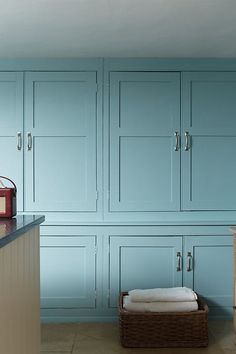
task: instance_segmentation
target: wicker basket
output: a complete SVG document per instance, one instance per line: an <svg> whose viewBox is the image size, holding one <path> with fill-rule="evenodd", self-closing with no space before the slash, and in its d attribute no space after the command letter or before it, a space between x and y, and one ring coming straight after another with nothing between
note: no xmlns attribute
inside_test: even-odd
<svg viewBox="0 0 236 354"><path fill-rule="evenodd" d="M129 312L123 308L123 297L129 293L122 292L120 296L119 301L120 338L121 340L121 344L125 347L155 348L160 347L206 347L208 344L208 306L200 299L198 299L199 310L194 312L185 312L159 313L157 312L151 313Z"/></svg>

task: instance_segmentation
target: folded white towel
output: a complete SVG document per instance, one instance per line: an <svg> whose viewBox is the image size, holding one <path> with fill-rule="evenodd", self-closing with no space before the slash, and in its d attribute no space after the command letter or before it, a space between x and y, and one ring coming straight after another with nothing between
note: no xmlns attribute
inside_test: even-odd
<svg viewBox="0 0 236 354"><path fill-rule="evenodd" d="M198 305L197 301L181 302L132 302L130 298L130 296L124 296L123 306L126 310L130 311L141 312L188 312L197 311L198 309Z"/></svg>
<svg viewBox="0 0 236 354"><path fill-rule="evenodd" d="M164 288L146 289L142 290L140 289L136 289L129 291L130 298L132 302L155 302L159 301L170 302L183 302L196 301L197 299L197 295L192 289L184 287L176 287L174 288Z"/></svg>

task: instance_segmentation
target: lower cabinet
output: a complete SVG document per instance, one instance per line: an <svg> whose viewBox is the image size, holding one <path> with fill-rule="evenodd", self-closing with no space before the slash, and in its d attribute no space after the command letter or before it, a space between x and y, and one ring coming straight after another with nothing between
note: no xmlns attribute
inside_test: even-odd
<svg viewBox="0 0 236 354"><path fill-rule="evenodd" d="M137 288L145 288L166 287L185 286L191 288L199 294L204 297L210 308L210 315L214 316L227 316L232 314L233 298L233 241L231 236L197 235L199 236L165 237L157 236L153 237L145 236L141 237L123 236L110 236L110 269L109 273L110 289L110 296L109 307L116 307L118 295L121 291L127 291Z"/></svg>
<svg viewBox="0 0 236 354"><path fill-rule="evenodd" d="M85 226L41 226L41 304L43 321L110 321L117 318L117 305L120 292L138 288L173 287L184 286L192 288L200 295L204 297L210 308L210 316L221 317L232 316L233 296L233 238L229 233L228 227L204 226L120 226L103 225Z"/></svg>
<svg viewBox="0 0 236 354"><path fill-rule="evenodd" d="M110 270L109 274L110 288L110 292L109 307L117 307L117 300L120 292L138 288L169 287L182 286L182 274L179 256L182 251L182 237L152 237L148 236L134 237L117 237L111 237L110 244Z"/></svg>
<svg viewBox="0 0 236 354"><path fill-rule="evenodd" d="M96 294L95 262L96 236L69 236L49 236L41 238L41 308L95 308Z"/></svg>
<svg viewBox="0 0 236 354"><path fill-rule="evenodd" d="M185 286L193 288L198 293L204 296L205 299L211 310L210 315L227 315L232 313L233 299L233 242L232 237L226 236L209 236L205 237L199 236L186 237L184 239L184 246L185 262L183 274L184 275L183 280Z"/></svg>

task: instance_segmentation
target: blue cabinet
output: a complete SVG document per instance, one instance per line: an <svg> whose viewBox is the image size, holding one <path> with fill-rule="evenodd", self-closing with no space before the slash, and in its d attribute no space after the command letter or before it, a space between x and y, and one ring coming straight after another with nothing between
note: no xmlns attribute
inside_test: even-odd
<svg viewBox="0 0 236 354"><path fill-rule="evenodd" d="M130 230L129 235L124 236L125 230L120 236L114 235L110 236L109 280L110 296L109 307L116 307L118 296L121 291L127 291L137 288L173 287L180 286L185 286L193 289L199 294L204 297L210 308L210 312L211 316L231 316L233 304L233 241L231 236L227 235L221 235L216 227L209 227L202 230L195 227L190 228L192 236L184 234L184 228L175 227L166 232L164 227L160 230L156 229L156 236L153 229L150 230L150 234L145 234L149 229L143 230L143 236L141 229L136 232L140 235L135 236L135 229ZM182 229L183 235L175 236L174 232L180 233Z"/></svg>
<svg viewBox="0 0 236 354"><path fill-rule="evenodd" d="M131 73L114 72L110 73L110 158L109 162L110 178L110 203L109 207L111 212L117 211L134 212L138 211L145 212L179 210L180 206L180 155L178 138L174 135L180 133L180 75L176 73L153 73L135 72Z"/></svg>
<svg viewBox="0 0 236 354"><path fill-rule="evenodd" d="M23 74L15 72L1 72L0 75L0 174L11 178L16 184L18 188L17 197L17 207L18 211L23 211L23 131Z"/></svg>
<svg viewBox="0 0 236 354"><path fill-rule="evenodd" d="M182 241L182 237L159 237L144 235L146 236L114 236L110 237L110 263L109 273L110 301L109 303L110 307L116 307L120 291L128 291L132 289L139 288L171 287L182 286L182 268L181 263Z"/></svg>
<svg viewBox="0 0 236 354"><path fill-rule="evenodd" d="M236 210L235 202L236 198L235 183L236 166L229 157L236 148L236 99L236 73L216 72L186 72L182 74L182 81L178 73L136 72L110 72L110 102L109 111L110 133L109 146L110 150L109 163L110 212L140 212L144 216L145 212L165 211L214 210ZM181 112L181 134L180 131L180 86L182 87Z"/></svg>
<svg viewBox="0 0 236 354"><path fill-rule="evenodd" d="M92 236L69 235L59 236L53 235L41 237L41 309L64 308L95 308L96 304L96 236Z"/></svg>
<svg viewBox="0 0 236 354"><path fill-rule="evenodd" d="M182 92L182 138L185 139L186 132L189 132L189 149L185 150L182 146L182 208L185 210L236 210L236 192L235 185L236 165L232 159L232 155L236 149L236 73L229 72L219 73L200 73L183 73Z"/></svg>
<svg viewBox="0 0 236 354"><path fill-rule="evenodd" d="M96 123L96 98L97 88L95 72L64 72L38 73L26 73L25 82L25 128L26 132L25 161L25 206L26 211L96 212L97 206Z"/></svg>
<svg viewBox="0 0 236 354"><path fill-rule="evenodd" d="M233 241L231 236L213 236L186 236L184 240L184 278L183 278L185 286L192 288L199 294L203 295L211 309L211 315L220 315L222 316L232 314L233 302Z"/></svg>

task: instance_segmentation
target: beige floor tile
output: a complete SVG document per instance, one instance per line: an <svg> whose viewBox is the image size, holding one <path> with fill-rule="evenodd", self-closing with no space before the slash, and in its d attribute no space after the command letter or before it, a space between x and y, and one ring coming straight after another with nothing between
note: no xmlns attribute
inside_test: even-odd
<svg viewBox="0 0 236 354"><path fill-rule="evenodd" d="M233 322L231 321L212 321L209 326L210 330L210 331L215 339L215 341L222 349L235 350L236 353L235 338L233 327Z"/></svg>
<svg viewBox="0 0 236 354"><path fill-rule="evenodd" d="M119 328L117 324L103 323L96 323L98 324L90 323L85 323L81 324L77 324L77 333L81 335L85 335L97 339L105 338L112 339L110 338L117 339L119 338Z"/></svg>
<svg viewBox="0 0 236 354"><path fill-rule="evenodd" d="M76 342L74 347L73 354L108 354L149 354L153 353L160 354L190 354L188 353L195 354L224 354L221 348L215 344L211 336L210 337L209 344L209 348L154 348L152 349L124 348L120 345L119 338L104 338L96 339L92 337L89 339L78 341Z"/></svg>
<svg viewBox="0 0 236 354"><path fill-rule="evenodd" d="M71 352L72 350L76 335L76 326L73 324L45 324L41 326L41 352L51 352L49 351L56 352L54 351L63 352Z"/></svg>
<svg viewBox="0 0 236 354"><path fill-rule="evenodd" d="M42 325L42 353L47 354L66 354L70 353L77 354L159 354L236 354L236 348L233 343L234 336L232 323L231 321L209 322L209 346L206 348L162 348L150 349L124 348L120 345L119 334L119 328L117 324L100 324L96 323L70 324L60 324Z"/></svg>
<svg viewBox="0 0 236 354"><path fill-rule="evenodd" d="M50 351L44 352L46 351L42 351L39 353L44 354L71 354L71 351L67 352L66 352L62 351L64 352L60 351L52 351L48 352Z"/></svg>

